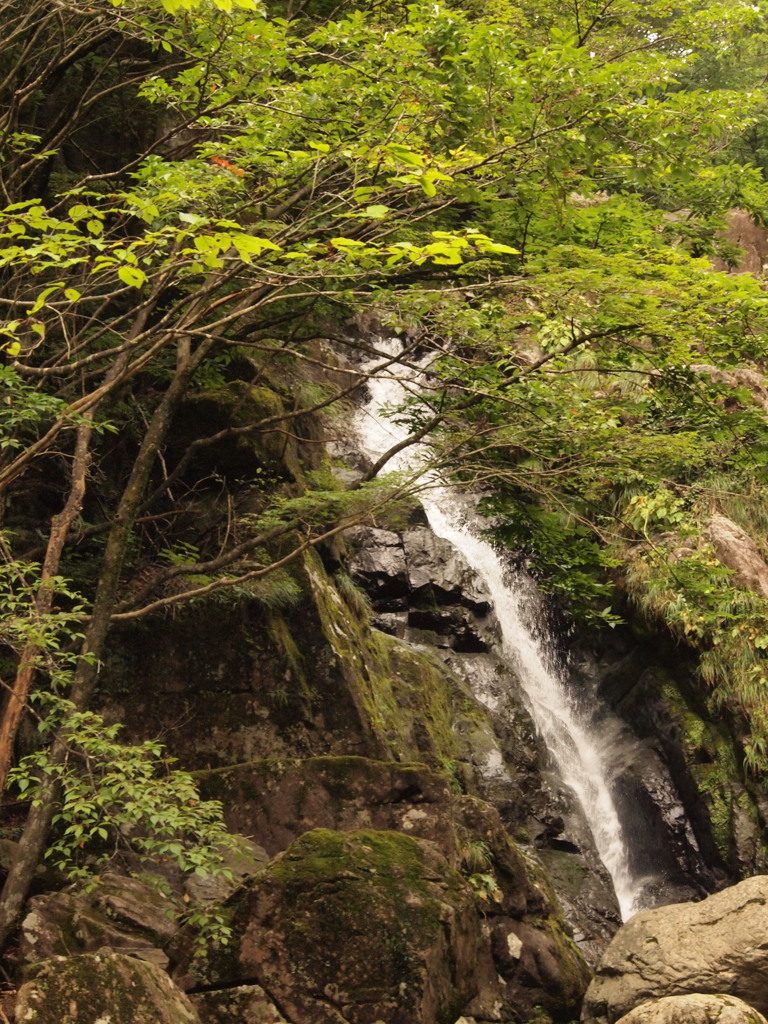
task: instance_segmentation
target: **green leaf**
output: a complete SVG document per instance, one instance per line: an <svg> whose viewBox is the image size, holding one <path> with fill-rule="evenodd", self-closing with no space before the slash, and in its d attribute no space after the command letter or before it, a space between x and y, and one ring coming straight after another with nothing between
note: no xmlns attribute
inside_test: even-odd
<svg viewBox="0 0 768 1024"><path fill-rule="evenodd" d="M74 222L77 222L86 218L91 214L90 208L82 204L76 204L69 208L68 213L69 218Z"/></svg>
<svg viewBox="0 0 768 1024"><path fill-rule="evenodd" d="M128 265L121 265L118 269L117 273L120 280L125 284L129 286L139 288L146 282L146 274L140 268Z"/></svg>
<svg viewBox="0 0 768 1024"><path fill-rule="evenodd" d="M44 289L37 297L34 304L28 312L28 317L38 312L44 307L49 296L64 286L64 282L60 281Z"/></svg>

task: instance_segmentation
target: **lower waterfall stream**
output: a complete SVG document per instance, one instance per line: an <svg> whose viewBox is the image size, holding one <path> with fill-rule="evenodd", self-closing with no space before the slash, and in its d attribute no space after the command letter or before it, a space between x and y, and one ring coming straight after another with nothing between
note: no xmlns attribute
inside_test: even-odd
<svg viewBox="0 0 768 1024"><path fill-rule="evenodd" d="M478 536L469 519L481 521L463 495L426 474L427 485L418 496L433 533L453 546L486 586L501 632L503 652L519 679L527 709L558 770L562 782L572 791L581 807L600 858L611 877L623 921L643 908L643 890L649 879L635 877L630 866L630 853L611 790L608 759L602 745L611 742L604 717L598 727L569 687L567 679L550 654L554 643L547 635L540 598L532 581L523 573L511 572L493 546ZM407 393L393 365L385 377L371 376L368 385L370 400L358 411L354 427L364 453L374 461L409 433L385 417L384 409L403 403ZM424 453L415 445L398 454L388 465L389 470L417 470ZM394 357L401 347L395 339L379 345ZM380 360L364 364L363 371L371 373Z"/></svg>

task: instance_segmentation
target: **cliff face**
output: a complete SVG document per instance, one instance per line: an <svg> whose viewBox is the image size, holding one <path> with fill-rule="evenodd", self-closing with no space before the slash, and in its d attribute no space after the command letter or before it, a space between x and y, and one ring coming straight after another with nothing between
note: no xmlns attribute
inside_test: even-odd
<svg viewBox="0 0 768 1024"><path fill-rule="evenodd" d="M108 720L123 722L128 740L160 735L172 756L198 773L203 795L222 801L229 828L251 838L254 860L236 871L239 887L215 891L233 941L193 959L193 929L141 935L142 956L169 971L189 998L182 1006L205 1024L282 1020L294 1024L452 1024L460 1018L478 1021L572 1020L578 1012L591 972L621 920L609 877L600 863L583 809L558 778L527 712L513 665L499 649L499 626L482 583L455 549L432 534L417 510L396 530L368 527L350 531L343 545L307 554L290 568L290 586L258 597L197 602L174 616L157 615L114 630L100 678L98 701ZM646 905L696 898L763 866L763 834L759 791L744 782L726 726L707 719L675 651L626 631L606 637L561 640L562 655L581 694L614 729L612 785L622 807L634 872L647 876ZM113 967L98 960L102 949L133 950L141 909L125 914L126 896L39 895L24 927L23 959L47 965L53 955L90 957L89 977ZM22 1005L50 1006L36 988ZM32 972L50 985L48 966Z"/></svg>
<svg viewBox="0 0 768 1024"><path fill-rule="evenodd" d="M489 717L464 682L446 666L438 647L407 642L373 628L364 598L343 573L335 582L314 554L299 572L303 598L287 615L246 604L213 621L207 609L118 633L102 675L101 696L107 714L122 720L133 738L161 731L171 754L198 770L204 795L222 800L230 827L252 838L269 861L227 904L236 940L209 960L189 965L184 940L170 954L180 980L192 995L205 989L207 1007L215 991L257 984L290 1021L453 1021L465 1011L482 1020L512 1020L539 1007L554 1019L573 1019L590 976L541 863L514 839L495 806L479 795L489 788L503 794L506 822L525 838L522 791L510 772L503 788L487 766L504 760ZM598 937L607 935L615 918L609 895L602 893L608 925L598 913Z"/></svg>

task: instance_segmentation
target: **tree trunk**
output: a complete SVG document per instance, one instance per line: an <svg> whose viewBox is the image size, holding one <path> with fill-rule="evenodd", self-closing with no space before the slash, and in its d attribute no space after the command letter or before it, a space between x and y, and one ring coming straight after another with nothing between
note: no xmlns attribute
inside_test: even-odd
<svg viewBox="0 0 768 1024"><path fill-rule="evenodd" d="M62 511L53 517L41 574L41 586L35 600L35 614L41 618L51 611L56 590L44 584L58 573L64 548L71 526L81 509L86 490L94 418L103 398L83 414L83 420L77 428L68 498ZM0 731L0 802L5 791L17 731L34 681L36 661L42 650L36 645L29 644L23 649L18 670L4 710ZM133 323L127 340L137 338L145 328L151 310L157 297L157 289ZM104 377L101 388L107 388L120 378L129 360L127 351L117 358Z"/></svg>
<svg viewBox="0 0 768 1024"><path fill-rule="evenodd" d="M181 359L176 373L151 419L118 506L105 549L90 620L81 652L91 657L81 659L75 672L70 698L80 711L86 707L97 680L99 658L103 649L117 597L120 577L128 544L158 450L168 431L175 409L185 392L192 374L215 342L215 338L210 337L203 341L191 357ZM57 785L47 776L43 783L42 798L31 808L19 846L17 858L0 896L0 949L6 943L15 925L46 844L48 831L57 797ZM50 750L53 763L60 763L66 752L66 742L58 736Z"/></svg>
<svg viewBox="0 0 768 1024"><path fill-rule="evenodd" d="M40 620L51 611L55 595L55 589L45 584L57 574L69 530L81 509L86 487L90 443L93 431L92 412L77 430L69 495L63 510L53 518L46 553L41 572L41 584L34 602L36 615ZM0 729L0 800L5 791L13 752L13 745L35 676L37 659L42 650L38 645L30 643L25 646L11 692L8 697Z"/></svg>

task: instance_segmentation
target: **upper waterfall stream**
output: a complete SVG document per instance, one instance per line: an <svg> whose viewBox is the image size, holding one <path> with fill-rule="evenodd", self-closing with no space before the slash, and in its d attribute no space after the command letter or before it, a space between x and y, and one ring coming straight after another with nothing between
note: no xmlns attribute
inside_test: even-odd
<svg viewBox="0 0 768 1024"><path fill-rule="evenodd" d="M564 782L576 796L592 834L597 852L612 880L623 921L642 908L641 894L647 878L634 878L630 867L629 853L609 781L605 743L612 742L604 727L597 729L568 686L568 680L554 662L552 640L548 638L542 611L542 599L526 574L511 572L498 552L478 535L481 520L464 497L457 491L430 475L419 497L433 533L453 545L486 586L500 627L505 658L513 665L520 682L529 713ZM397 374L398 366L389 367L386 376L371 377L368 385L371 399L358 412L354 426L364 452L374 461L408 435L406 430L385 417L384 409L403 402L407 393ZM424 459L424 450L413 444L392 459L387 470L415 470ZM395 341L382 345L395 356L400 344ZM369 373L382 361L374 360L363 367Z"/></svg>

